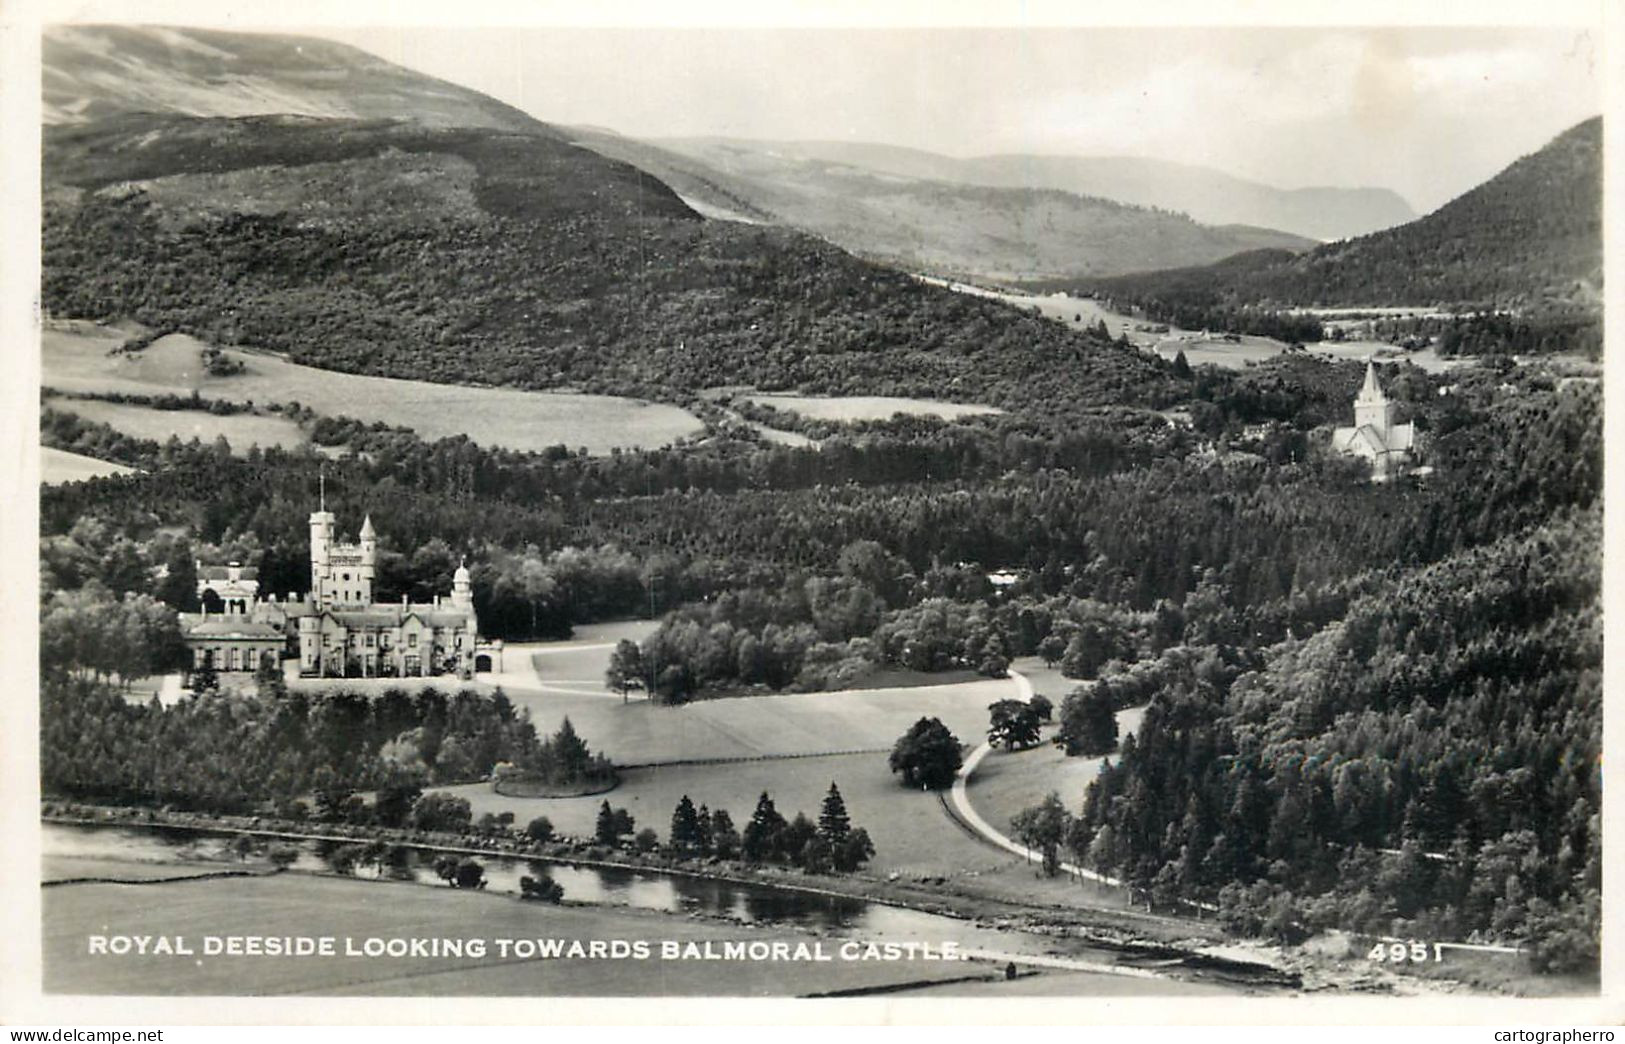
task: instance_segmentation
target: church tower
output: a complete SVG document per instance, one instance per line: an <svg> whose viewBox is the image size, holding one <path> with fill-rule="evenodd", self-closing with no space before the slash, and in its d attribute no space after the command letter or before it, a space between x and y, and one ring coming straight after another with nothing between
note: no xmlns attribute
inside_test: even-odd
<svg viewBox="0 0 1625 1044"><path fill-rule="evenodd" d="M1373 362L1368 360L1364 383L1354 402L1355 428L1371 425L1385 441L1393 430L1395 422L1395 404L1388 400L1378 382Z"/></svg>

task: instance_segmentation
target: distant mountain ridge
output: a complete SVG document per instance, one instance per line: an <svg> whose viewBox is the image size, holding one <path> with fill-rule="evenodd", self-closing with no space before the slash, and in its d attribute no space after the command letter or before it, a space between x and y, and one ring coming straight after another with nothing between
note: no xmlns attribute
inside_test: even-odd
<svg viewBox="0 0 1625 1044"><path fill-rule="evenodd" d="M1259 254L1217 265L1139 274L1091 283L1099 291L1144 301L1156 299L1203 305L1452 306L1548 311L1598 311L1603 277L1602 229L1602 118L1594 116L1559 135L1541 149L1512 163L1497 175L1421 219L1379 233L1324 245L1299 256Z"/></svg>
<svg viewBox="0 0 1625 1044"><path fill-rule="evenodd" d="M47 26L42 39L43 119L49 125L87 122L108 115L137 112L229 117L281 115L360 119L405 119L435 127L478 127L527 133L553 133L545 124L485 94L400 67L354 47L316 37L219 31L187 27L92 25Z"/></svg>
<svg viewBox="0 0 1625 1044"><path fill-rule="evenodd" d="M1007 188L1052 189L1134 205L1176 211L1207 225L1241 225L1273 229L1321 241L1360 235L1414 220L1416 213L1402 197L1390 189L1317 187L1282 189L1209 168L1143 157L1010 154L958 158L916 149L881 144L820 141L756 141L721 138L658 139L651 143L693 157L715 156L720 149L773 154L785 159L820 160L908 177Z"/></svg>
<svg viewBox="0 0 1625 1044"><path fill-rule="evenodd" d="M770 150L719 144L680 152L595 129L576 128L575 142L649 171L674 187L695 208L712 216L755 222L784 224L814 233L858 254L896 266L939 275L1005 281L1053 277L1080 278L1215 261L1238 252L1266 248L1302 251L1317 241L1267 228L1203 225L1185 215L1051 188L1003 187L879 170L816 157L782 156Z"/></svg>

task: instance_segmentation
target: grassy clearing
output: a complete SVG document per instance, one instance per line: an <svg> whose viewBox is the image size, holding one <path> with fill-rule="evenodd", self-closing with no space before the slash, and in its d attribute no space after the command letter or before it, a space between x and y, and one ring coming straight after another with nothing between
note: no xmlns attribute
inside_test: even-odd
<svg viewBox="0 0 1625 1044"><path fill-rule="evenodd" d="M244 363L244 373L223 377L208 376L199 365L202 343L186 335L167 335L136 354L115 352L120 340L76 322L45 330L42 336L43 384L70 392L121 392L133 394L198 393L206 398L265 403L298 402L323 414L409 427L428 441L465 434L480 445L535 451L561 444L602 454L613 448L658 447L703 430L699 419L677 407L618 397L481 388L342 373L292 363L273 355L226 348L226 358Z"/></svg>
<svg viewBox="0 0 1625 1044"><path fill-rule="evenodd" d="M620 765L829 753L887 749L921 716L939 717L965 743L979 742L986 728L987 705L1016 693L1014 681L983 679L952 684L910 684L826 693L768 695L700 701L677 707L658 706L636 691L627 699L604 687L603 678L615 642L624 637L637 640L654 626L645 620L579 628L572 642L511 644L504 651L504 673L479 676L482 683L500 685L517 706L528 709L539 731L552 732L568 717L594 750L603 751Z"/></svg>
<svg viewBox="0 0 1625 1044"><path fill-rule="evenodd" d="M219 415L197 410L164 410L133 404L56 397L50 400L51 408L104 424L131 436L161 442L174 435L186 442L195 437L206 445L222 435L230 442L234 456L244 456L251 446L258 445L263 449L275 446L291 450L305 444L306 436L296 423L286 418L243 414Z"/></svg>
<svg viewBox="0 0 1625 1044"><path fill-rule="evenodd" d="M86 480L98 477L133 473L137 469L50 447L40 447L41 478L42 484L57 485Z"/></svg>
<svg viewBox="0 0 1625 1044"><path fill-rule="evenodd" d="M994 407L921 399L879 396L855 396L823 397L769 394L746 396L748 401L796 413L814 420L845 421L884 420L898 414L936 416L948 421L967 416L997 414L1004 412Z"/></svg>
<svg viewBox="0 0 1625 1044"><path fill-rule="evenodd" d="M888 749L920 716L939 717L964 743L978 742L986 728L986 705L1014 694L1014 682L986 680L957 685L752 697L703 701L676 707L659 706L636 694L627 702L600 687L596 693L579 686L527 690L504 686L514 704L528 708L539 730L550 733L568 716L595 750L601 750L621 765L726 758L730 759Z"/></svg>
<svg viewBox="0 0 1625 1044"><path fill-rule="evenodd" d="M196 995L268 995L293 994L461 996L571 996L686 995L777 996L944 979L980 966L915 961L799 963L780 962L558 959L502 962L491 940L504 939L699 941L752 940L811 942L812 937L790 929L769 929L695 920L635 910L526 904L510 896L392 883L285 874L265 877L191 881L159 885L67 885L44 892L44 990L54 993ZM91 933L181 936L196 950L205 936L334 936L341 954L345 938L488 940L487 956L409 957L89 956L86 939Z"/></svg>

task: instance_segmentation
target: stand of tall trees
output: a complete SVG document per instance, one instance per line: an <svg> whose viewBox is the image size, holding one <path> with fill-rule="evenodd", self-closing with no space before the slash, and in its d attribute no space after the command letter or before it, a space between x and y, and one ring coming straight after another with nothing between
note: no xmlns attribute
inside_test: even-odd
<svg viewBox="0 0 1625 1044"><path fill-rule="evenodd" d="M1167 674L1135 734L1089 792L1075 843L1080 857L1159 896L1209 899L1230 917L1277 902L1282 929L1340 926L1385 934L1543 940L1554 930L1578 944L1540 951L1549 967L1578 967L1595 960L1594 912L1600 883L1601 692L1600 511L1562 512L1549 523L1448 557L1352 602L1343 618L1310 637L1267 648L1262 668L1214 667Z"/></svg>

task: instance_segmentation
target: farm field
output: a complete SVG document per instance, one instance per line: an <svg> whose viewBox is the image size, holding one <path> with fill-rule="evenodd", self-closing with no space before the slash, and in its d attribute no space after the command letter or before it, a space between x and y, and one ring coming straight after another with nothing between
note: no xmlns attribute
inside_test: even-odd
<svg viewBox="0 0 1625 1044"><path fill-rule="evenodd" d="M162 443L173 434L186 442L195 437L206 445L223 435L230 444L234 455L245 456L250 447L295 449L306 442L306 435L295 422L286 418L243 414L217 415L203 410L163 410L136 404L54 397L48 403L55 410L76 415L88 421L103 423L125 434Z"/></svg>
<svg viewBox="0 0 1625 1044"><path fill-rule="evenodd" d="M756 394L746 396L747 401L796 413L813 420L845 421L884 420L898 413L921 416L935 416L948 421L969 416L998 414L1004 411L988 406L911 398L878 396L850 396L824 397L781 394Z"/></svg>
<svg viewBox="0 0 1625 1044"><path fill-rule="evenodd" d="M204 936L334 936L342 953L344 939L521 939L693 941L759 940L810 943L814 937L790 928L766 928L697 920L638 910L529 904L504 894L437 889L414 884L280 874L272 876L188 881L154 885L76 884L44 890L44 990L54 993L419 995L565 996L686 995L776 996L945 979L982 971L987 966L919 961L804 963L588 959L500 960L493 944L487 956L407 957L89 956L86 938L93 933L182 936L197 950Z"/></svg>
<svg viewBox="0 0 1625 1044"><path fill-rule="evenodd" d="M699 419L678 407L618 397L472 387L344 373L300 365L266 353L224 349L226 358L244 363L245 372L220 378L203 373L200 364L201 341L178 333L161 338L137 354L111 353L123 336L82 323L66 323L46 329L42 335L42 384L69 392L121 392L130 394L197 393L206 398L265 403L296 401L322 414L409 427L429 441L465 434L480 445L534 451L561 444L603 455L612 449L658 447L704 430Z"/></svg>
<svg viewBox="0 0 1625 1044"><path fill-rule="evenodd" d="M47 485L58 485L111 475L131 474L137 469L50 447L40 447L40 481Z"/></svg>

